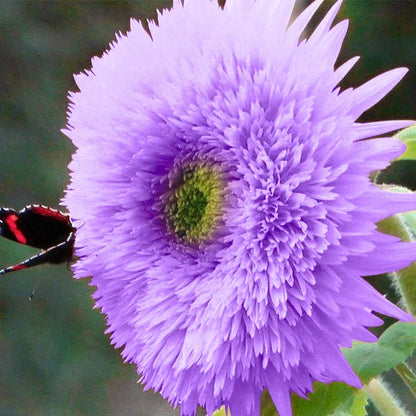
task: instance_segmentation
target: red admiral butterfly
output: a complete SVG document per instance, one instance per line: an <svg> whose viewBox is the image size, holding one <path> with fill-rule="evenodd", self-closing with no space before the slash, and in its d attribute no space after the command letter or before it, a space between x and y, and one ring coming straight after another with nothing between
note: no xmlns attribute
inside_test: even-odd
<svg viewBox="0 0 416 416"><path fill-rule="evenodd" d="M18 212L8 208L0 208L0 235L6 238L17 242L23 244L42 249L40 253L18 264L0 270L0 275L46 263L51 263L55 264L64 262L68 262L73 258L75 237L75 230L69 216L57 210L41 205L29 205Z"/></svg>

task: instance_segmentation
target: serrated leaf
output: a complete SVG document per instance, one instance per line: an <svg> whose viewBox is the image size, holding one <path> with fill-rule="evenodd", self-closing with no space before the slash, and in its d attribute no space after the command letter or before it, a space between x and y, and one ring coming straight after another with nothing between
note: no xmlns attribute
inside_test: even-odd
<svg viewBox="0 0 416 416"><path fill-rule="evenodd" d="M416 160L416 124L409 127L399 132L395 137L399 139L406 144L407 148L405 152L394 160Z"/></svg>
<svg viewBox="0 0 416 416"><path fill-rule="evenodd" d="M359 408L359 403L363 402L360 398L355 401L358 395L361 397L364 393L362 391L340 382L325 384L314 382L314 392L308 395L309 401L293 395L292 397L293 415L296 416L340 416L344 414L356 416L366 415ZM362 407L365 407L366 399ZM356 413L351 412L355 408Z"/></svg>
<svg viewBox="0 0 416 416"><path fill-rule="evenodd" d="M344 349L344 353L348 361L363 383L367 383L373 378L403 362L411 356L416 346L416 323L397 322L386 330L376 343L370 343L354 342L352 349Z"/></svg>

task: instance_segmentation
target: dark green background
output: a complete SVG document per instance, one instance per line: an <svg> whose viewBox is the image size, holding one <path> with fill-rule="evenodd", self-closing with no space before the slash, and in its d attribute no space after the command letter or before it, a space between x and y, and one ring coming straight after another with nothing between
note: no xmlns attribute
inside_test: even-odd
<svg viewBox="0 0 416 416"><path fill-rule="evenodd" d="M68 182L67 166L74 148L59 131L65 124L67 91L75 88L72 75L89 66L91 57L102 53L117 31L127 31L130 17L155 17L154 8L168 6L171 1L78 1L2 1L0 6L0 205L19 209L29 203L35 202L57 207ZM0 416L132 415L149 416L179 414L171 409L156 395L142 392L133 366L123 365L118 352L113 349L104 333L104 318L92 308L91 291L87 281L74 281L66 266L43 266L11 275L0 279ZM364 119L415 118L416 76L416 1L347 1L342 8L342 15L351 18L350 30L340 62L354 55L361 55L362 59L343 85L355 86L383 71L398 66L407 66L412 70L400 85L380 104L366 114ZM0 238L0 267L6 266L35 254L34 250ZM403 163L386 176L414 187L414 165ZM27 300L34 289L34 299Z"/></svg>

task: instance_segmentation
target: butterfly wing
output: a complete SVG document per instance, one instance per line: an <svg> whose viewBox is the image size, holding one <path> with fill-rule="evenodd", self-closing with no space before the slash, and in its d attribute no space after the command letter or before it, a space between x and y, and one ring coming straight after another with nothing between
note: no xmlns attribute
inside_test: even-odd
<svg viewBox="0 0 416 416"><path fill-rule="evenodd" d="M49 262L55 264L61 263L66 261L69 262L73 257L74 252L74 248L75 234L71 233L66 241L42 251L38 254L22 262L8 267L0 270L0 275L28 268Z"/></svg>
<svg viewBox="0 0 416 416"><path fill-rule="evenodd" d="M52 208L40 205L29 205L18 212L8 208L0 208L0 235L6 238L19 243L42 249L40 253L18 264L0 270L0 275L45 263L60 263L71 260L74 252L75 230L68 215Z"/></svg>
<svg viewBox="0 0 416 416"><path fill-rule="evenodd" d="M69 216L51 208L40 205L30 205L17 212L8 208L0 208L0 235L11 240L34 247L45 250L66 241L68 237L74 230L70 220Z"/></svg>

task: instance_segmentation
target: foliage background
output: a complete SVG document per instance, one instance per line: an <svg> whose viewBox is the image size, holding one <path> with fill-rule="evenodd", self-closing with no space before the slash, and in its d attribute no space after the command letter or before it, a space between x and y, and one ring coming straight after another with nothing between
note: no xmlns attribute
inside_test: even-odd
<svg viewBox="0 0 416 416"><path fill-rule="evenodd" d="M59 131L65 124L67 91L75 88L72 75L90 66L90 57L102 54L118 30L124 32L128 29L130 16L140 19L155 17L155 8L171 6L169 0L140 1L18 1L2 0L0 7L0 204L18 209L29 203L40 203L57 207L68 182L67 165L75 148ZM133 366L123 364L118 352L111 347L106 335L104 319L92 306L91 291L87 281L75 281L65 266L45 266L16 273L0 280L0 416L80 416L110 415L138 416L178 415L158 395L142 392L142 387L136 384L137 375ZM350 28L340 63L353 56L362 54L362 59L343 85L355 86L384 71L399 66L407 66L412 71L386 99L364 115L365 120L415 118L416 76L416 1L345 0L341 16L350 18ZM0 238L0 268L9 265L35 254L31 249ZM383 180L404 184L416 190L416 168L409 162L399 162L389 169ZM334 1L328 0L322 9L327 9ZM34 290L33 300L27 299Z"/></svg>

